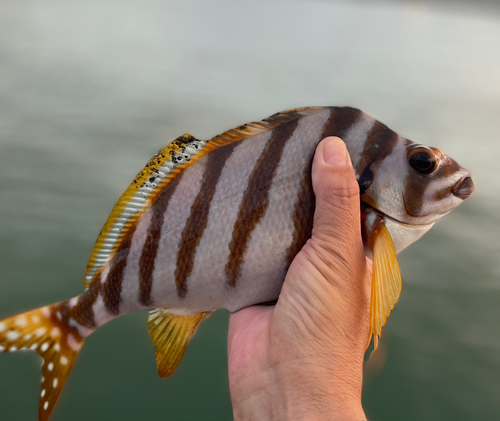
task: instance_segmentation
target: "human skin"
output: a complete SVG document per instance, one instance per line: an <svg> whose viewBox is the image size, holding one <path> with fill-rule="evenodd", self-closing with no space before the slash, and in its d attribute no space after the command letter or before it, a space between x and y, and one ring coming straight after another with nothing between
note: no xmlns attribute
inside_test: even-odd
<svg viewBox="0 0 500 421"><path fill-rule="evenodd" d="M277 305L272 307L256 306L246 308L231 315L228 337L229 383L235 421L327 421L358 421L366 419L361 404L363 359L369 331L369 310L371 279L371 261L365 257L361 235L359 189L347 150L342 140L336 137L330 137L321 141L316 150L311 172L316 203L312 236L295 258L289 268Z"/></svg>

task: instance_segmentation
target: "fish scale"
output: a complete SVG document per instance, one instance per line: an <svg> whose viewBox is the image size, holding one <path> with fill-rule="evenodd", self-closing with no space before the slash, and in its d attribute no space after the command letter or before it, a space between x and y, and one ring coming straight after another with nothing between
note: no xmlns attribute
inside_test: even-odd
<svg viewBox="0 0 500 421"><path fill-rule="evenodd" d="M187 285L197 284L197 288L191 288L188 299L198 301L198 305L203 305L207 298L213 309L220 305L221 297L231 291L226 288L225 268L228 261L230 252L229 245L232 238L234 224L238 215L238 209L243 197L244 191L253 169L270 138L271 133L267 132L252 138L251 145L244 141L237 145L233 152L226 162L209 209L207 226L201 238L195 258L193 271ZM222 281L213 286L210 280L220 279ZM218 249L217 253L211 253L210 249L214 246ZM218 287L219 293L215 293L214 287ZM213 299L219 302L210 303Z"/></svg>
<svg viewBox="0 0 500 421"><path fill-rule="evenodd" d="M373 259L370 333L376 346L383 326L401 292L401 276L395 254L421 237L439 218L448 213L472 193L474 187L469 172L437 149L415 144L360 110L348 107L307 107L282 112L260 122L246 124L205 141L186 135L181 136L153 157L117 202L99 236L90 258L85 278L86 291L80 296L0 322L0 352L29 348L38 352L44 360L42 389L39 406L39 421L48 420L80 349L88 335L107 322L125 313L153 307L148 323L148 329L154 346L160 377L168 377L175 371L191 338L202 321L221 307L233 312L250 305L277 299L289 265L311 235L315 201L311 176L312 161L316 147L325 136L339 136L346 142L360 185L362 232L366 255Z"/></svg>

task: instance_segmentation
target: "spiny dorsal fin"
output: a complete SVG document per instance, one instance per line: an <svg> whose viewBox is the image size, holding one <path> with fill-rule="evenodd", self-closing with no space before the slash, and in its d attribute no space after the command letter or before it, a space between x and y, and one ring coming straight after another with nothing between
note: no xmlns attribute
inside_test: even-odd
<svg viewBox="0 0 500 421"><path fill-rule="evenodd" d="M396 251L390 234L382 220L378 222L371 233L369 242L373 257L372 284L370 316L370 330L367 348L373 335L374 339L374 349L377 348L382 328L385 324L387 319L399 298L401 291L402 283L400 270L396 255Z"/></svg>
<svg viewBox="0 0 500 421"><path fill-rule="evenodd" d="M218 140L223 141L226 143L230 143L248 138L259 134L288 122L296 120L300 117L316 113L326 107L302 107L277 113L259 122L252 122L227 131L214 137L211 141Z"/></svg>
<svg viewBox="0 0 500 421"><path fill-rule="evenodd" d="M152 340L153 344L156 348L156 358L159 375L162 379L171 376L178 366L184 354L188 344L201 322L212 314L211 312L204 312L191 315L175 315L159 308L151 312L148 321L148 330Z"/></svg>
<svg viewBox="0 0 500 421"><path fill-rule="evenodd" d="M112 257L122 240L141 214L161 190L178 174L184 169L211 151L225 145L254 136L306 115L312 114L323 109L323 107L309 107L307 108L299 108L278 113L260 122L249 123L227 131L207 141L199 140L188 134L181 136L172 142L152 158L126 190L115 205L99 235L91 253L84 279L84 285L86 289L96 274Z"/></svg>
<svg viewBox="0 0 500 421"><path fill-rule="evenodd" d="M172 142L154 156L150 160L123 194L115 205L99 235L91 254L85 275L84 284L86 289L95 275L109 260L124 237L137 218L164 184L165 184L174 176L176 171L197 155L199 150L206 148L206 142L200 141L190 135L185 134Z"/></svg>
<svg viewBox="0 0 500 421"><path fill-rule="evenodd" d="M9 318L0 322L0 352L9 352L23 350L34 350L43 358L42 375L42 385L39 402L39 421L48 421L62 390L83 342L82 338L70 332L59 320L56 309L52 306L31 311L27 313Z"/></svg>

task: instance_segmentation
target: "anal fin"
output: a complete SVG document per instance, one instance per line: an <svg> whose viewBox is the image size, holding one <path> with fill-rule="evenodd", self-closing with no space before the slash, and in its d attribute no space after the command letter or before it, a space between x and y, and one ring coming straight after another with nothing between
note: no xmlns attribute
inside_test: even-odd
<svg viewBox="0 0 500 421"><path fill-rule="evenodd" d="M211 315L211 312L205 312L189 315L176 315L168 312L162 309L156 309L150 312L148 323L148 330L152 340L153 344L156 348L156 359L160 378L165 378L172 375L180 363L189 342L195 333L200 323Z"/></svg>

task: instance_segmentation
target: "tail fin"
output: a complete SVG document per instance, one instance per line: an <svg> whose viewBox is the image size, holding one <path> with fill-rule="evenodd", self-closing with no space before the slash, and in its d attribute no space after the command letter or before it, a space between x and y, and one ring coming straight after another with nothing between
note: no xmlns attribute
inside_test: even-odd
<svg viewBox="0 0 500 421"><path fill-rule="evenodd" d="M6 319L0 322L0 352L23 350L34 350L43 358L42 379L42 387L39 404L39 421L47 421L50 416L75 361L84 339L79 335L77 330L66 325L60 320L61 315L56 304Z"/></svg>

